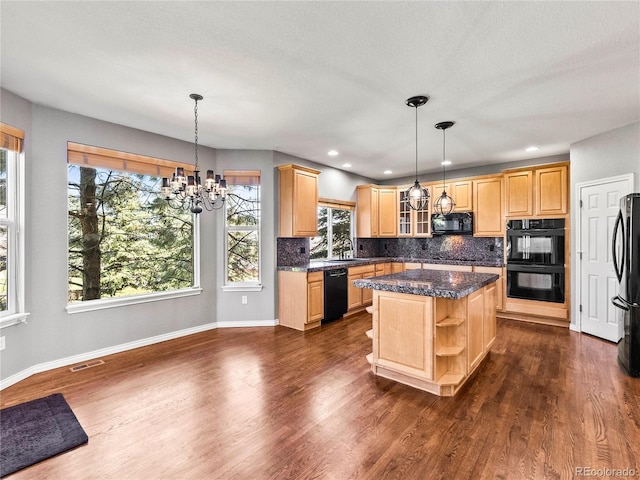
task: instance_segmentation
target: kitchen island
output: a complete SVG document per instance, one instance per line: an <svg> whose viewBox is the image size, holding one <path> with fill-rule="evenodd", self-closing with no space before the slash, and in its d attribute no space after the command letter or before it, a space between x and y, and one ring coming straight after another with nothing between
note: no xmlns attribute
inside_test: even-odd
<svg viewBox="0 0 640 480"><path fill-rule="evenodd" d="M373 289L373 329L367 333L373 339L373 352L367 356L374 374L406 384L440 396L453 396L479 367L488 354L496 335L496 282L499 277L493 274L422 269L353 281L356 287Z"/></svg>

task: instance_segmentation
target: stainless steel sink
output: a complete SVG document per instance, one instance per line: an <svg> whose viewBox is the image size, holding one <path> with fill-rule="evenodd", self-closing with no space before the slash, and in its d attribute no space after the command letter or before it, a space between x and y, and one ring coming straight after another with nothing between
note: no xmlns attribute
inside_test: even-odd
<svg viewBox="0 0 640 480"><path fill-rule="evenodd" d="M335 263L352 262L365 261L364 259L352 258L347 258L345 259L336 259L326 260L327 263Z"/></svg>

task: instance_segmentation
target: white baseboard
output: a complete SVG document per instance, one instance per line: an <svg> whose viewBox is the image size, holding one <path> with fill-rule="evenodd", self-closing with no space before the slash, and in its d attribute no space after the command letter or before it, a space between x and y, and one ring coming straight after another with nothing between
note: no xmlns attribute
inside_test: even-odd
<svg viewBox="0 0 640 480"><path fill-rule="evenodd" d="M168 333L131 342L88 352L52 361L34 365L5 379L0 379L0 391L23 380L34 374L40 373L62 367L76 364L101 357L150 345L218 328L251 327L262 327L278 325L278 319L274 320L263 320L235 322L231 321L225 322L212 323Z"/></svg>
<svg viewBox="0 0 640 480"><path fill-rule="evenodd" d="M273 320L264 320L242 321L229 321L217 322L216 324L218 328L232 328L255 327L264 327L277 326L279 323L277 319Z"/></svg>

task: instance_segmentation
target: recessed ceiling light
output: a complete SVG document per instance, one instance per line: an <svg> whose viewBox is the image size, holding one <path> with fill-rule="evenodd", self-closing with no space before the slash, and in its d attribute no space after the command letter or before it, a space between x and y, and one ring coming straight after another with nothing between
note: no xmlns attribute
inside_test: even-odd
<svg viewBox="0 0 640 480"><path fill-rule="evenodd" d="M386 170L382 173L386 174L390 174L393 172L390 170Z"/></svg>
<svg viewBox="0 0 640 480"><path fill-rule="evenodd" d="M328 150L328 155L331 156L335 156L339 155L339 152L335 150L330 150L329 152Z"/></svg>
<svg viewBox="0 0 640 480"><path fill-rule="evenodd" d="M352 165L349 163L344 163L342 166L345 168L350 168Z"/></svg>
<svg viewBox="0 0 640 480"><path fill-rule="evenodd" d="M445 160L441 162L441 165L447 166L452 164L453 163L449 160Z"/></svg>
<svg viewBox="0 0 640 480"><path fill-rule="evenodd" d="M539 147L535 146L529 146L531 147L527 147L525 151L527 152L531 152L539 150Z"/></svg>

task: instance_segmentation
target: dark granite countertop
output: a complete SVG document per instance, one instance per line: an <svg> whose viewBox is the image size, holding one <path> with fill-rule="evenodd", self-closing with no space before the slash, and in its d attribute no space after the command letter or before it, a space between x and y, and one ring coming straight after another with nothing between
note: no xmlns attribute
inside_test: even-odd
<svg viewBox="0 0 640 480"><path fill-rule="evenodd" d="M357 280L352 283L357 287L401 293L455 299L462 298L499 279L498 275L482 273L441 271L437 270L425 270L417 269L394 274Z"/></svg>
<svg viewBox="0 0 640 480"><path fill-rule="evenodd" d="M503 263L499 263L466 259L423 258L391 257L375 257L373 258L357 258L341 260L323 261L312 261L306 264L291 266L278 266L276 270L281 271L312 272L328 270L338 268L377 264L391 262L425 263L438 264L461 265L496 267L503 267Z"/></svg>

